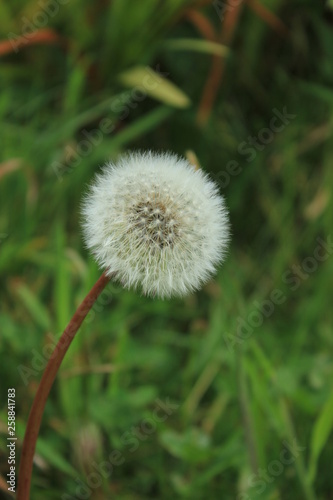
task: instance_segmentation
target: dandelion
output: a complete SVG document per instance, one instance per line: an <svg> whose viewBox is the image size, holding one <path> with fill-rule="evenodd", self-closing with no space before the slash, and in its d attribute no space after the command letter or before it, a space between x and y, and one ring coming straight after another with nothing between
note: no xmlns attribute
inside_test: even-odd
<svg viewBox="0 0 333 500"><path fill-rule="evenodd" d="M82 211L85 242L107 274L113 274L126 288L139 287L145 295L162 297L181 296L197 289L211 277L217 266L223 259L229 238L228 219L227 212L223 198L219 195L217 187L201 169L196 170L186 160L169 153L159 154L149 153L135 153L122 157L116 164L108 163L97 177L84 201Z"/></svg>
<svg viewBox="0 0 333 500"><path fill-rule="evenodd" d="M215 184L200 169L196 170L185 160L170 154L154 154L150 152L132 154L122 158L117 164L107 164L101 175L97 176L84 201L82 210L84 231L87 247L93 252L104 271L75 312L60 338L47 364L36 393L28 419L21 454L17 500L29 500L33 462L37 439L46 402L62 360L84 319L110 279L117 278L127 287L140 287L145 294L163 297L174 295L180 296L198 288L213 274L224 256L229 237L227 210Z"/></svg>

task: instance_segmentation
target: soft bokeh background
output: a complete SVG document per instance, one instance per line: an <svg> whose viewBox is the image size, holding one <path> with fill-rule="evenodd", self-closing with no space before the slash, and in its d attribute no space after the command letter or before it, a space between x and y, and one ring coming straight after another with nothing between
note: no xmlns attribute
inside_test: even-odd
<svg viewBox="0 0 333 500"><path fill-rule="evenodd" d="M182 155L194 150L202 166L218 182L230 209L233 237L228 259L212 282L186 300L154 301L110 284L81 329L64 362L46 408L35 460L32 500L125 499L327 499L333 498L332 470L333 446L331 431L333 420L332 249L333 3L304 0L222 0L216 1L158 0L48 0L1 1L0 77L2 90L0 100L0 215L1 331L0 496L6 499L7 449L7 387L15 387L17 403L17 436L22 439L27 415L50 350L75 309L101 272L83 247L79 219L80 201L87 185L102 164L129 149L171 150Z"/></svg>

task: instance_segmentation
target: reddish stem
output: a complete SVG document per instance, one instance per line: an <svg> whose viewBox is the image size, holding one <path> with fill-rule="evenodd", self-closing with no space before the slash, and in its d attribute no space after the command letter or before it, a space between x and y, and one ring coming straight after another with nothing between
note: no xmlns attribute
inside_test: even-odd
<svg viewBox="0 0 333 500"><path fill-rule="evenodd" d="M214 55L212 59L212 64L209 76L208 77L203 92L197 115L197 122L200 126L204 126L207 122L209 118L223 77L225 66L225 59L218 56ZM223 22L221 26L221 32L216 41L228 46L231 45L232 40L240 14L243 3L241 0L239 3L225 12Z"/></svg>
<svg viewBox="0 0 333 500"><path fill-rule="evenodd" d="M30 496L30 490L34 453L44 410L47 399L59 368L66 353L75 335L94 303L109 281L110 277L103 273L82 302L76 311L59 340L49 360L42 377L34 399L28 419L22 448L19 472L19 480L16 500L29 500Z"/></svg>

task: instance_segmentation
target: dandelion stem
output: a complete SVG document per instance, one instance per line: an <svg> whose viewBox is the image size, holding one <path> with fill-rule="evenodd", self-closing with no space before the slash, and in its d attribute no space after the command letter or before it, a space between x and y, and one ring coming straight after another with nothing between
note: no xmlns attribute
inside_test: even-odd
<svg viewBox="0 0 333 500"><path fill-rule="evenodd" d="M22 448L18 481L17 500L29 500L30 496L30 490L34 453L44 410L47 399L59 368L66 353L74 337L94 303L111 278L104 272L87 295L78 308L64 331L57 344L52 355L49 360L42 377L34 399L28 419Z"/></svg>

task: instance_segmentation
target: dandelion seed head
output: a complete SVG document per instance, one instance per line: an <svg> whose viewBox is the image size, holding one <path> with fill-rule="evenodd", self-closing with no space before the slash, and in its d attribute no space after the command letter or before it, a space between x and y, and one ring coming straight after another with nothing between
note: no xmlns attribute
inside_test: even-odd
<svg viewBox="0 0 333 500"><path fill-rule="evenodd" d="M210 278L225 255L229 237L229 226L227 212L223 198L218 193L217 187L202 170L195 170L186 160L169 153L162 154L148 153L133 153L123 157L115 164L109 163L96 178L84 200L82 209L84 236L87 247L92 251L100 265L110 274L115 274L117 279L126 287L140 288L147 295L160 297L181 296L197 289Z"/></svg>

